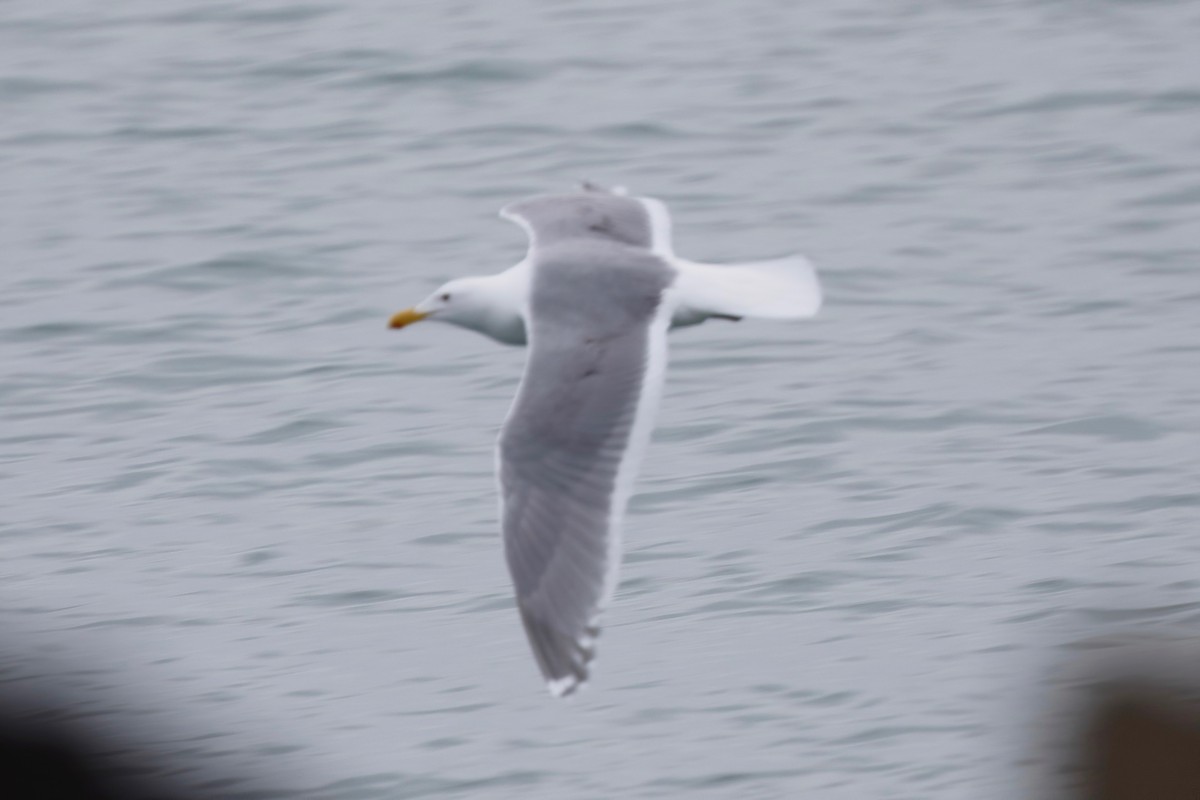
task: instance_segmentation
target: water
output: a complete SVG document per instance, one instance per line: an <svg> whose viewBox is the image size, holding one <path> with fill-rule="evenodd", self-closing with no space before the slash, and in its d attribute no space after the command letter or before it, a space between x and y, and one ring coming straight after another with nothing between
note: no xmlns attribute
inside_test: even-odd
<svg viewBox="0 0 1200 800"><path fill-rule="evenodd" d="M1200 280L1200 4L1183 2L820 3L496 4L142 2L6 4L0 14L0 461L3 676L13 692L67 696L79 716L159 753L189 781L240 775L224 792L260 787L311 798L1009 797L1021 786L1022 762L1052 759L1030 743L1059 670L1087 639L1134 630L1173 636L1199 625ZM804 252L822 267L829 305L811 324L711 324L676 335L660 423L629 518L623 583L607 619L594 685L570 704L544 694L513 609L497 537L491 448L521 369L522 352L443 326L387 332L385 318L450 276L499 270L521 257L523 234L494 216L504 202L582 179L626 184L671 203L680 253L710 261Z"/></svg>

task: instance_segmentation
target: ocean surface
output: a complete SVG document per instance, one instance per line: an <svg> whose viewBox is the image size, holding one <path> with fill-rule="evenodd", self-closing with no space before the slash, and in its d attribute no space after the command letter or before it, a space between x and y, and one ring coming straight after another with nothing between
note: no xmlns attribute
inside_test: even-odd
<svg viewBox="0 0 1200 800"><path fill-rule="evenodd" d="M62 703L121 748L152 750L177 778L222 797L387 798L1012 798L1057 754L1042 745L1045 717L1090 642L1127 633L1176 639L1200 628L1200 2L1102 0L747 2L257 2L64 0L0 4L0 686L11 699ZM564 190L580 179L623 185L670 203L679 253L711 262L804 252L820 267L828 304L812 322L710 324L672 334L671 370L656 432L626 524L626 560L590 686L568 703L544 692L514 609L498 536L492 448L522 369L523 352L444 325L387 331L386 319L452 276L500 271L524 255L524 235L495 212L525 194Z"/></svg>

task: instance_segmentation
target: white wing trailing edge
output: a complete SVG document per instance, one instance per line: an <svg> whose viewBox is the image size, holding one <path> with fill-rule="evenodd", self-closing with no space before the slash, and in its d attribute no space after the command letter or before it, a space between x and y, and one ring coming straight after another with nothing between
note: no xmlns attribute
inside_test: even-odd
<svg viewBox="0 0 1200 800"><path fill-rule="evenodd" d="M638 197L637 200L641 203L649 218L652 238L651 247L652 252L670 261L674 258L672 235L672 224L669 212L665 204L656 199L647 197Z"/></svg>
<svg viewBox="0 0 1200 800"><path fill-rule="evenodd" d="M822 294L815 267L802 256L794 255L778 259L725 265L704 264L675 258L670 261L679 272L675 285L677 304L672 321L672 328L698 324L711 317L724 318L800 319L814 316L822 305Z"/></svg>

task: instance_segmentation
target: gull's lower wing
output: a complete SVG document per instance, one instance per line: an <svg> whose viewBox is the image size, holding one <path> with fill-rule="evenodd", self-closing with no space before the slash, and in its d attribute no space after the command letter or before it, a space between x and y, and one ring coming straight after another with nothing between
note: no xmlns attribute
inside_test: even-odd
<svg viewBox="0 0 1200 800"><path fill-rule="evenodd" d="M656 257L611 246L582 244L537 264L531 300L529 355L521 385L500 437L498 459L505 555L515 588L518 608L538 664L554 695L567 695L587 679L601 611L615 587L620 556L620 524L647 439L665 373L667 310L661 299L674 273Z"/></svg>

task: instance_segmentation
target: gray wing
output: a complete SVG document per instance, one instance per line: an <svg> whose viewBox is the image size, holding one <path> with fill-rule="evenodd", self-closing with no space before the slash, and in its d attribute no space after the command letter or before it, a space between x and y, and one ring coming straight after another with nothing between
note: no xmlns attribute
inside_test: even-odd
<svg viewBox="0 0 1200 800"><path fill-rule="evenodd" d="M585 191L569 194L536 196L507 205L500 212L502 217L513 220L526 229L534 247L544 247L575 239L602 240L639 248L654 249L656 220L650 215L653 207L641 199L611 193L586 184Z"/></svg>
<svg viewBox="0 0 1200 800"><path fill-rule="evenodd" d="M664 289L675 279L673 271L650 253L601 242L578 242L535 260L529 313L530 349L524 377L499 442L499 471L505 551L521 617L538 664L553 693L566 695L587 679L601 608L614 584L619 556L620 519L633 475L648 436L665 360L665 321L658 313Z"/></svg>

